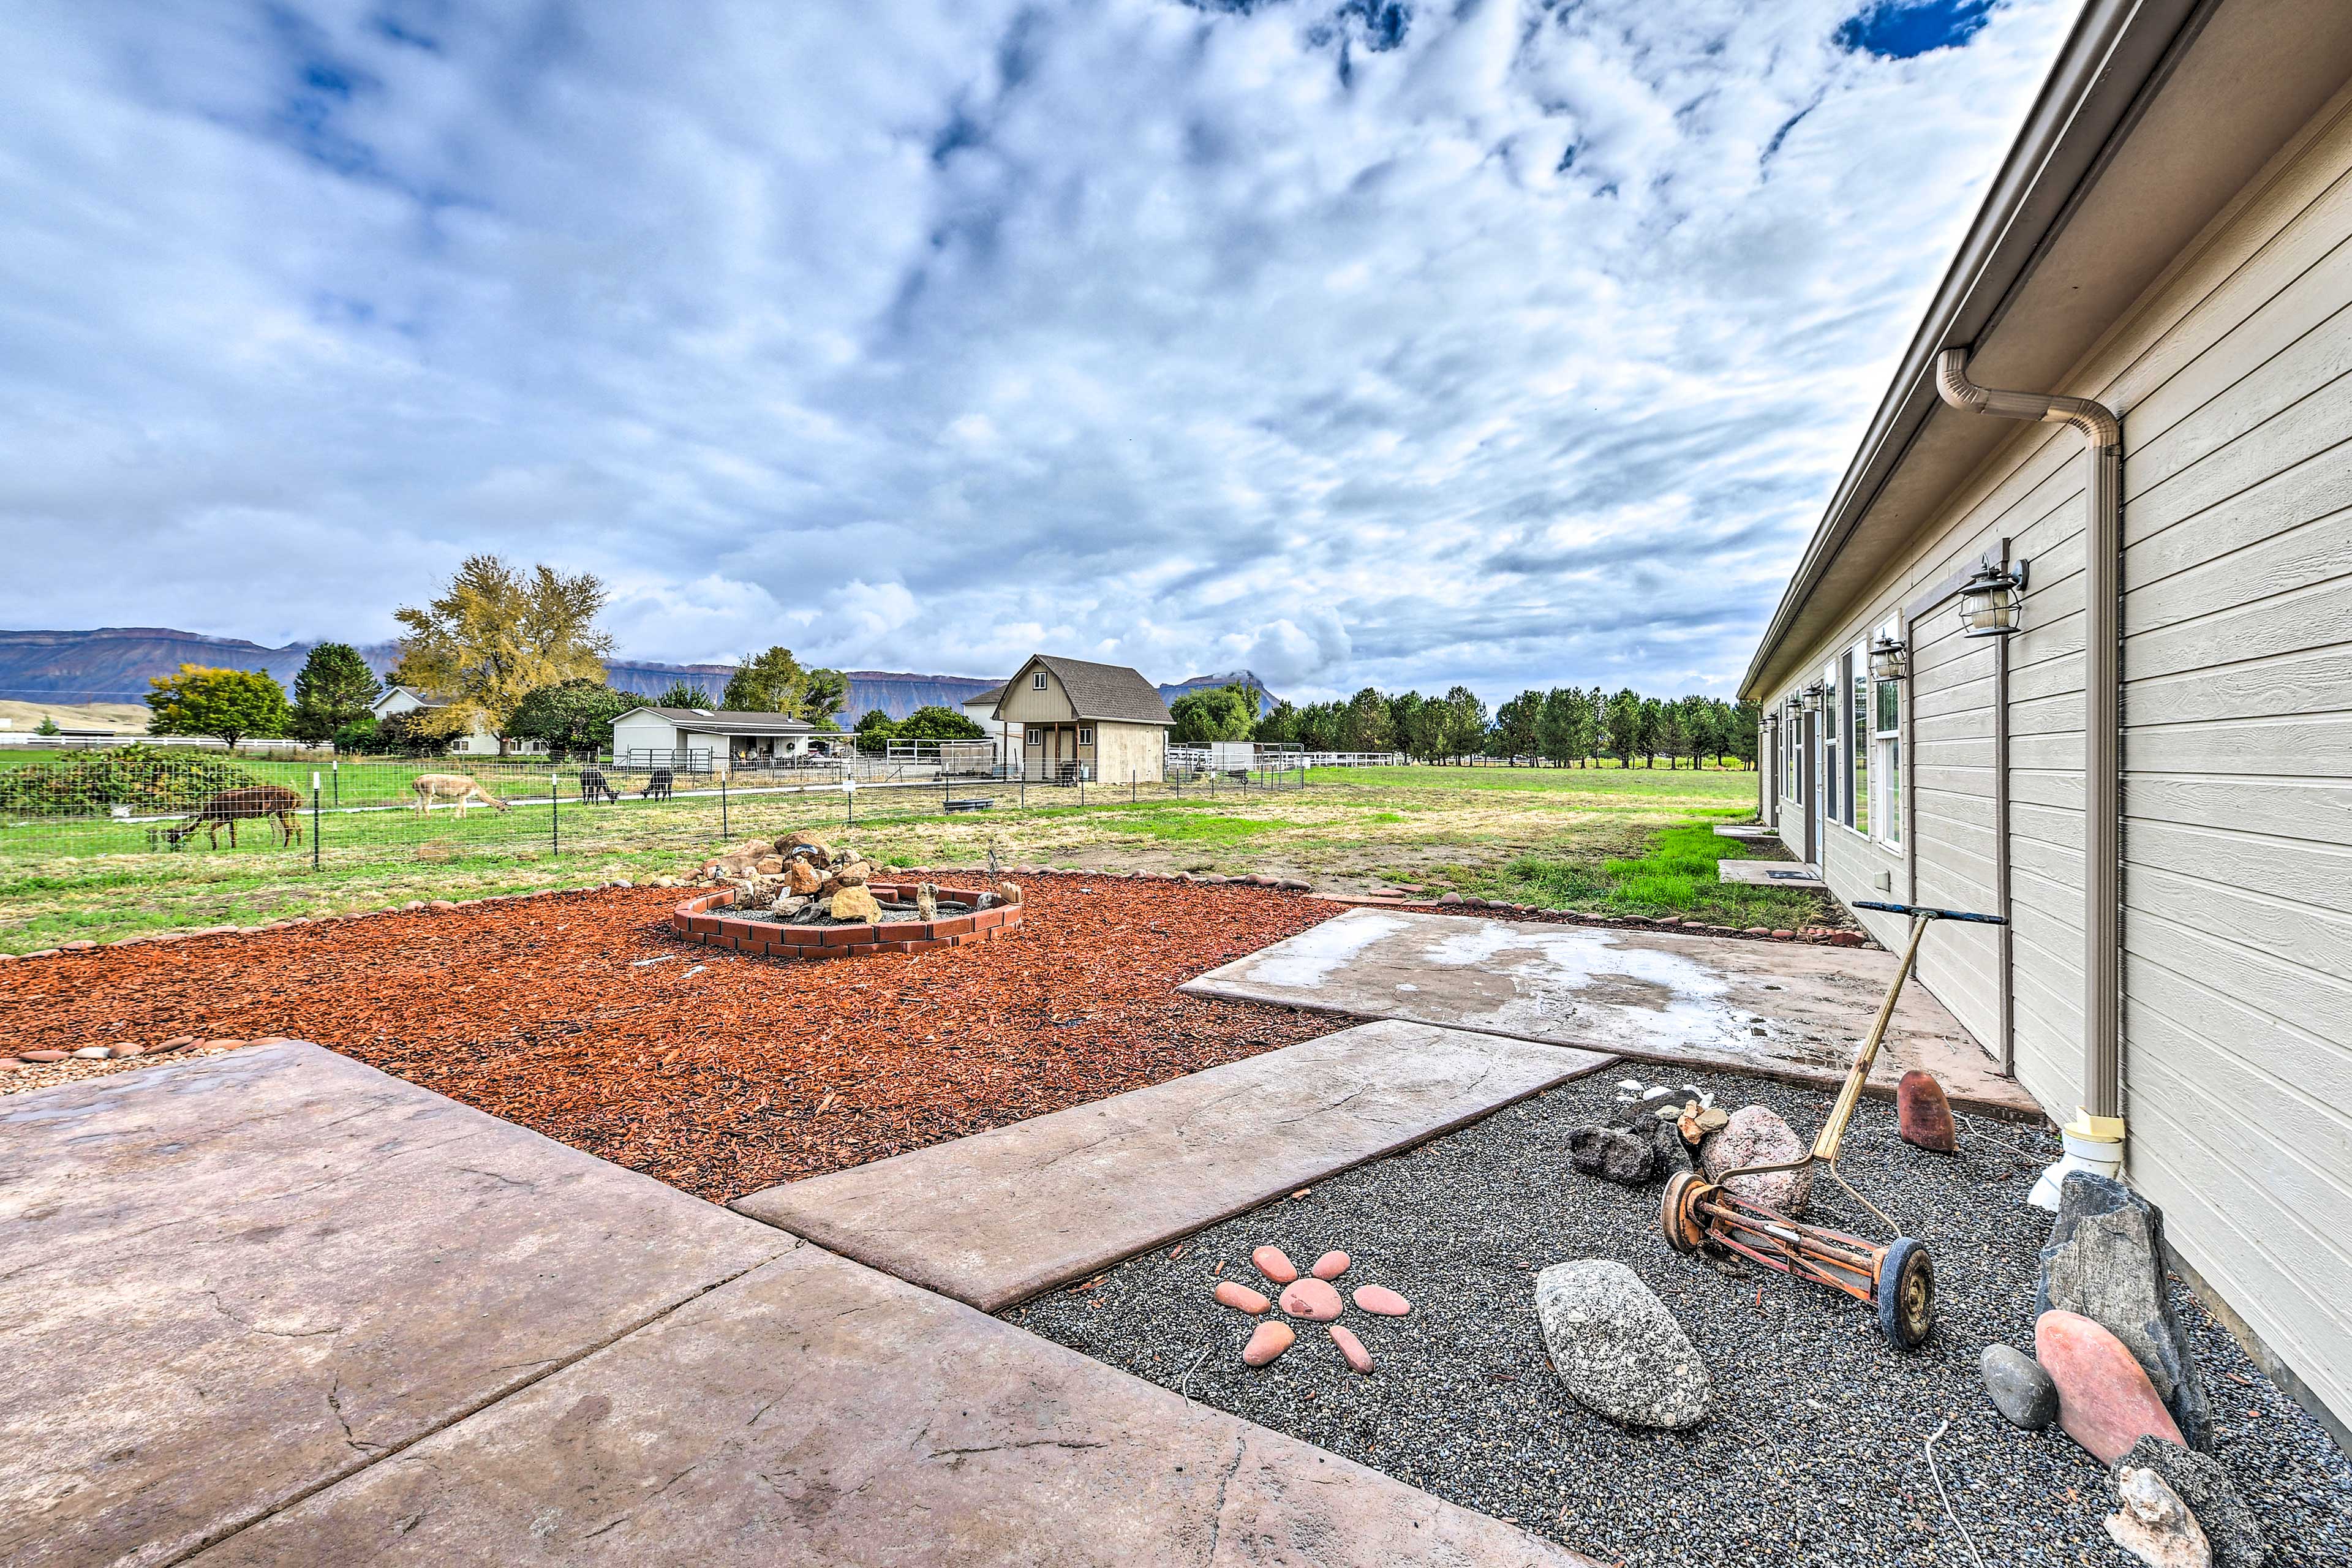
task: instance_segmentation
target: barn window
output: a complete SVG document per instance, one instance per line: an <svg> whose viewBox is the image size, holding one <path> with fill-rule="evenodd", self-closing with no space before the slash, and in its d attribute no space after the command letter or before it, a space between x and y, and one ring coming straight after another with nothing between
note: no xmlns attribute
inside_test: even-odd
<svg viewBox="0 0 2352 1568"><path fill-rule="evenodd" d="M1033 677L1033 690L1043 691L1048 689L1048 678L1045 672L1041 670L1034 673Z"/></svg>
<svg viewBox="0 0 2352 1568"><path fill-rule="evenodd" d="M1094 732L1091 727L1080 727L1077 731L1077 743L1082 746L1090 746L1094 744Z"/></svg>

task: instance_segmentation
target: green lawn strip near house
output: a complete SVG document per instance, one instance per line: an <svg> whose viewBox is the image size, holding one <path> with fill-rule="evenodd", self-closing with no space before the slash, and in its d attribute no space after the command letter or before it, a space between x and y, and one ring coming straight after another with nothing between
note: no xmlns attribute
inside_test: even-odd
<svg viewBox="0 0 2352 1568"><path fill-rule="evenodd" d="M1669 915L1741 928L1791 929L1832 921L1833 906L1815 893L1720 881L1717 863L1723 858L1786 858L1770 847L1717 836L1711 820L1641 833L1635 845L1615 854L1604 844L1517 857L1500 866L1468 869L1451 880L1464 893L1545 907L1662 918Z"/></svg>

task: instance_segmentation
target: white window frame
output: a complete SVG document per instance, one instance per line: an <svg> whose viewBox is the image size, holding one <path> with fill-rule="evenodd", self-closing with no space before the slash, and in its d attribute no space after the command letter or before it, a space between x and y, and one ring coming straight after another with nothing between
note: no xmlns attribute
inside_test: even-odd
<svg viewBox="0 0 2352 1568"><path fill-rule="evenodd" d="M1044 726L1029 726L1024 729L1024 744L1031 746L1041 746L1046 743L1047 731Z"/></svg>
<svg viewBox="0 0 2352 1568"><path fill-rule="evenodd" d="M1871 767L1873 837L1892 849L1902 847L1903 738L1906 681L1900 679L1871 682ZM1880 636L1890 642L1899 637L1899 620L1891 618L1880 629ZM1891 688L1892 724L1887 724L1886 699Z"/></svg>
<svg viewBox="0 0 2352 1568"><path fill-rule="evenodd" d="M1091 726L1081 726L1077 731L1077 745L1088 748L1094 744L1094 731Z"/></svg>
<svg viewBox="0 0 2352 1568"><path fill-rule="evenodd" d="M1820 812L1825 825L1846 826L1843 816L1843 750L1839 740L1843 727L1840 719L1843 698L1838 658L1833 655L1827 662L1820 677L1822 700L1819 705L1818 750L1820 763L1818 786L1822 791Z"/></svg>
<svg viewBox="0 0 2352 1568"><path fill-rule="evenodd" d="M1033 690L1045 691L1048 689L1048 677L1045 671L1040 670L1034 673L1033 679Z"/></svg>
<svg viewBox="0 0 2352 1568"><path fill-rule="evenodd" d="M1848 743L1844 825L1862 837L1869 837L1876 815L1871 808L1873 782L1870 772L1872 747L1864 731L1871 719L1867 638L1858 641L1841 659L1841 694Z"/></svg>

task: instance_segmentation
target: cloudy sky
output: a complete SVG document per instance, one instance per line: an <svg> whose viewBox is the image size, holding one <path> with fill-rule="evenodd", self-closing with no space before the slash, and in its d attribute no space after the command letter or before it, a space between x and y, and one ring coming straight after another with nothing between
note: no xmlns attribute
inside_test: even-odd
<svg viewBox="0 0 2352 1568"><path fill-rule="evenodd" d="M0 626L163 625L257 639L376 638L472 551L603 574L620 648L644 658L719 659L778 641L831 665L996 675L1037 648L1139 665L1157 679L1251 665L1286 695L1465 681L1490 697L1559 680L1727 690L2074 11L2076 0L812 0L629 5L425 0L252 6L59 3L9 6L0 43Z"/></svg>

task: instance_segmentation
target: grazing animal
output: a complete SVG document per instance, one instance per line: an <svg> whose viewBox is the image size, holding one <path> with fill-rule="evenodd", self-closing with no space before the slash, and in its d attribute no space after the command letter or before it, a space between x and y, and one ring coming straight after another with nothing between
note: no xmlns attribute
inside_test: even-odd
<svg viewBox="0 0 2352 1568"><path fill-rule="evenodd" d="M666 768L652 771L646 788L640 792L641 798L671 799L674 777L673 770Z"/></svg>
<svg viewBox="0 0 2352 1568"><path fill-rule="evenodd" d="M255 785L219 790L206 798L191 820L164 831L164 838L174 847L200 827L207 829L209 845L216 850L219 828L228 826L232 850L236 847L236 823L242 819L271 819L272 844L299 842L301 835L299 815L300 797L290 788L274 785Z"/></svg>
<svg viewBox="0 0 2352 1568"><path fill-rule="evenodd" d="M600 797L610 803L618 803L620 792L612 785L598 768L583 766L580 771L579 777L581 798L584 801Z"/></svg>
<svg viewBox="0 0 2352 1568"><path fill-rule="evenodd" d="M417 774L411 783L416 796L416 810L428 813L436 800L449 799L455 802L462 821L469 802L478 800L501 813L511 809L506 803L488 793L478 782L467 775L436 773Z"/></svg>

